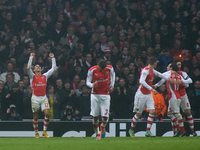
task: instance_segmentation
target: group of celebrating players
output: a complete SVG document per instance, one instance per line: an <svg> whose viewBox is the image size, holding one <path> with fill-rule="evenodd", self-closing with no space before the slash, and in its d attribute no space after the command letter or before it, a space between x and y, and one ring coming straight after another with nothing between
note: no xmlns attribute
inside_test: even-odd
<svg viewBox="0 0 200 150"><path fill-rule="evenodd" d="M160 86L166 81L167 88L169 100L168 112L167 114L171 120L172 126L174 133L174 137L181 137L186 135L183 123L183 119L180 113L180 106L187 117L190 127L192 136L198 136L194 130L193 118L190 111L190 104L185 91L185 87L188 87L192 81L185 72L180 70L181 66L181 62L173 62L167 66L168 71L162 74L153 69L157 66L157 57L149 57L148 64L141 72L138 89L135 95L134 104L134 112L137 112L132 119L131 126L129 133L131 137L135 137L134 134L134 129L141 116L143 111L145 107L149 111L149 115L147 121L147 126L145 136L150 137L156 137L150 131L154 118L155 114L155 110L153 97L151 92L157 94L155 88ZM110 104L110 94L113 90L114 85L115 81L115 74L114 70L112 66L108 65L106 61L102 59L96 66L91 67L88 71L87 79L86 83L88 87L92 88L91 97L91 113L90 113L93 118L93 127L96 134L96 140L100 140L106 136L106 132L105 128L108 121ZM45 115L44 120L43 132L42 135L49 139L49 137L46 132L49 122L50 111L49 104L46 94L47 79L51 76L56 69L56 62L54 56L51 52L49 55L52 60L52 67L47 73L41 74L41 68L39 65L35 65L32 72L31 64L32 66L32 60L34 56L34 53L31 53L27 67L29 75L31 85L33 92L31 100L33 115L33 126L35 133L35 137L39 139L38 127L39 109L41 108ZM153 85L154 74L155 75L163 79L157 83L158 84ZM102 121L99 132L99 116L100 112L102 117Z"/></svg>

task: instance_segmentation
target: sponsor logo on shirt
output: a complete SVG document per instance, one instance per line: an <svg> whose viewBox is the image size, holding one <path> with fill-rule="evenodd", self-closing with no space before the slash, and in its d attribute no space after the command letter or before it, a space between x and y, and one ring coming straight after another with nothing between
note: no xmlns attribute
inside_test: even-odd
<svg viewBox="0 0 200 150"><path fill-rule="evenodd" d="M35 83L35 86L46 86L46 84L41 82L37 83Z"/></svg>
<svg viewBox="0 0 200 150"><path fill-rule="evenodd" d="M104 79L105 78L101 78L101 79L96 81L100 82L104 82L108 80L108 78Z"/></svg>

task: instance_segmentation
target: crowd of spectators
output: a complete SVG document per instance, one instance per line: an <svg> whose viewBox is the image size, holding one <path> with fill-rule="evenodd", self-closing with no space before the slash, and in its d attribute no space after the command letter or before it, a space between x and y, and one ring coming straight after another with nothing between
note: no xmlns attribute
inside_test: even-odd
<svg viewBox="0 0 200 150"><path fill-rule="evenodd" d="M180 60L183 65L183 69L193 79L193 83L187 90L191 104L194 117L200 117L200 70L199 66L200 60L200 2L197 0L162 0L158 1L150 0L0 0L0 104L0 116L2 120L13 120L32 119L31 101L32 90L30 86L27 69L27 65L30 53L35 53L33 64L39 64L42 68L43 73L51 68L51 62L48 56L48 52L53 52L55 56L58 69L54 73L48 80L47 95L50 105L51 119L58 119L66 121L80 120L82 116L89 116L90 108L90 89L86 85L87 70L98 62L102 58L106 60L108 65L112 65L116 73L116 80L115 89L111 96L111 118L131 118L133 105L134 96L138 86L138 81L140 73L150 56L156 56L159 62L157 68L158 71L162 72L166 71L167 64L172 61ZM167 106L167 96L165 84L158 89L164 98Z"/></svg>

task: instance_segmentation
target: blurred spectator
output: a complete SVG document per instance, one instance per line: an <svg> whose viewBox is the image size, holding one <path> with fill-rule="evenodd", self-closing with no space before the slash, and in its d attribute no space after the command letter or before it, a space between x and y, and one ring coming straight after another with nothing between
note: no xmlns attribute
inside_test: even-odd
<svg viewBox="0 0 200 150"><path fill-rule="evenodd" d="M85 61L83 63L83 67L84 67L87 72L88 70L88 69L92 67L92 55L89 53L87 53L85 59Z"/></svg>
<svg viewBox="0 0 200 150"><path fill-rule="evenodd" d="M47 97L49 101L50 107L50 117L48 118L53 119L59 119L60 117L60 96L59 98L58 94L55 94L54 89L55 88L51 85L48 86Z"/></svg>
<svg viewBox="0 0 200 150"><path fill-rule="evenodd" d="M67 35L62 37L61 36L60 42L62 46L65 45L71 46L70 47L72 50L78 41L80 39L78 37L74 35L74 28L71 26L70 25L67 29Z"/></svg>
<svg viewBox="0 0 200 150"><path fill-rule="evenodd" d="M4 115L1 120L4 121L22 121L22 116L21 115L17 113L17 109L15 105L11 104Z"/></svg>
<svg viewBox="0 0 200 150"><path fill-rule="evenodd" d="M131 103L133 98L131 94L131 92L129 88L129 87L126 86L126 82L125 79L121 78L120 80L119 78L119 85L115 90L113 94L112 100L113 104L112 109L114 114L114 118L118 119L121 118L131 118L131 114L132 110L131 107Z"/></svg>
<svg viewBox="0 0 200 150"><path fill-rule="evenodd" d="M81 93L77 98L77 105L76 103L77 107L76 105L78 111L79 111L81 116L90 116L90 94L88 92L88 88L84 83L81 87Z"/></svg>
<svg viewBox="0 0 200 150"><path fill-rule="evenodd" d="M64 111L64 115L62 116L60 120L63 121L75 121L73 117L73 111L72 106L68 105L67 105Z"/></svg>
<svg viewBox="0 0 200 150"><path fill-rule="evenodd" d="M167 85L163 84L159 87L158 91L164 98L165 104L167 107L168 108L169 103L167 89L166 91L166 86Z"/></svg>
<svg viewBox="0 0 200 150"><path fill-rule="evenodd" d="M5 88L11 90L12 90L13 85L17 83L15 82L14 81L14 76L13 78L14 74L10 73L7 73L6 77Z"/></svg>
<svg viewBox="0 0 200 150"><path fill-rule="evenodd" d="M78 89L75 90L77 97L79 97L82 93L82 88L80 88L84 85L86 85L86 80L82 80L84 79L80 80L80 81Z"/></svg>
<svg viewBox="0 0 200 150"><path fill-rule="evenodd" d="M167 66L170 61L171 63L171 58L169 56L169 50L167 49L163 49L165 50L162 50L160 54L159 54L157 58L159 59L157 60L161 62L160 63L162 66L162 72L166 72L167 70Z"/></svg>
<svg viewBox="0 0 200 150"><path fill-rule="evenodd" d="M200 116L200 80L196 80L194 84L194 89L191 89L188 94L188 96L191 106L191 111L192 115L196 118L199 118Z"/></svg>
<svg viewBox="0 0 200 150"><path fill-rule="evenodd" d="M62 95L61 100L61 117L63 116L63 112L64 112L66 106L69 105L73 107L74 109L75 101L75 96L76 98L75 93L75 89L74 91L71 87L70 81L68 80L66 80L64 84L64 87L62 91L61 92L61 97Z"/></svg>
<svg viewBox="0 0 200 150"><path fill-rule="evenodd" d="M32 90L32 89L30 85L28 87L28 92L24 94L23 99L24 107L24 111L23 118L26 119L32 119L33 117L33 115L31 105Z"/></svg>
<svg viewBox="0 0 200 150"><path fill-rule="evenodd" d="M61 78L57 78L59 79L56 79L56 86L55 93L60 94L61 90L62 92L63 86L63 82Z"/></svg>
<svg viewBox="0 0 200 150"><path fill-rule="evenodd" d="M18 82L20 79L20 77L18 73L16 72L14 72L14 68L15 70L14 65L10 60L9 62L7 62L5 66L6 66L5 70L6 68L6 72L2 73L0 77L0 81L1 79L5 84L6 80L6 76L8 73L12 73L14 78L14 82Z"/></svg>
<svg viewBox="0 0 200 150"><path fill-rule="evenodd" d="M156 118L160 121L162 121L162 119L166 113L167 109L167 107L165 103L164 97L159 93L156 94L156 95L152 92L153 97L154 101L155 108L156 114Z"/></svg>

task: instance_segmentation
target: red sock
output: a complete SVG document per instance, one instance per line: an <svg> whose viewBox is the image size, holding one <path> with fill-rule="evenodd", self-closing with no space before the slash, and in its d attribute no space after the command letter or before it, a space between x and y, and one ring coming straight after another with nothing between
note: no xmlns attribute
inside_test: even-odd
<svg viewBox="0 0 200 150"><path fill-rule="evenodd" d="M137 123L138 119L137 115L135 114L133 118L132 117L131 130L135 130L134 129Z"/></svg>
<svg viewBox="0 0 200 150"><path fill-rule="evenodd" d="M154 115L149 114L147 121L147 126L146 130L150 130L153 122L154 116Z"/></svg>

